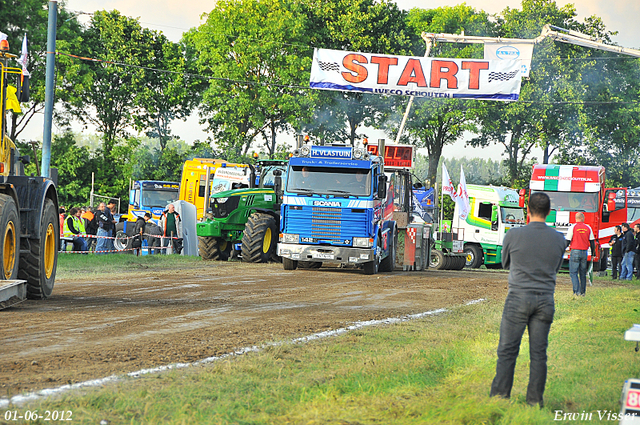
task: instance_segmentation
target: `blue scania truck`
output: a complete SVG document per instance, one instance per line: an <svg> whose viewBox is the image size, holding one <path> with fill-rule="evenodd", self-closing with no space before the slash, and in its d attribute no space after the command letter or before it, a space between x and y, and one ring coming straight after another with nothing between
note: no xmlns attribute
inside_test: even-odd
<svg viewBox="0 0 640 425"><path fill-rule="evenodd" d="M281 208L280 235L277 254L282 257L284 270L319 267L324 263L355 265L362 268L365 274L374 274L379 271L394 271L397 241L397 227L393 217L393 185L388 183L382 158L357 147L304 145L295 151L289 162Z"/></svg>

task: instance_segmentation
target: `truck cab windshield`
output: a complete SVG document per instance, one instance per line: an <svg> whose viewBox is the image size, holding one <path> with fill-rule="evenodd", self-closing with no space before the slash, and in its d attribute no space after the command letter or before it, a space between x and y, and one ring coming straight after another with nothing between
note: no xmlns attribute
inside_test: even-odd
<svg viewBox="0 0 640 425"><path fill-rule="evenodd" d="M163 208L167 206L167 204L175 202L178 198L178 190L149 190L143 189L143 205L146 207L161 207Z"/></svg>
<svg viewBox="0 0 640 425"><path fill-rule="evenodd" d="M291 166L288 174L286 190L289 192L305 194L325 194L341 196L346 194L354 196L369 196L371 193L371 171L367 169L361 169L322 167Z"/></svg>
<svg viewBox="0 0 640 425"><path fill-rule="evenodd" d="M524 216L524 208L520 208L500 207L501 214L501 218L503 223L512 224L527 224Z"/></svg>
<svg viewBox="0 0 640 425"><path fill-rule="evenodd" d="M598 202L598 192L592 192L587 193L583 192L558 192L544 191L550 197L551 203L551 210L560 211L591 212L598 212L599 207Z"/></svg>

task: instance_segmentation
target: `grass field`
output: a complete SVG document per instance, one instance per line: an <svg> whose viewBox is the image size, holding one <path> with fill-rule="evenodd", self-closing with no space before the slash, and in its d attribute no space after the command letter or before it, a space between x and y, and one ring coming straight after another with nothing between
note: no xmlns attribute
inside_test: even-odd
<svg viewBox="0 0 640 425"><path fill-rule="evenodd" d="M109 424L426 424L548 424L567 413L576 413L577 420L563 421L570 423L618 423L607 419L608 414L618 412L621 389L625 379L640 376L640 355L634 352L634 344L623 339L624 331L640 320L638 303L640 288L635 282L622 285L609 285L607 279L601 279L587 289L587 298L575 298L567 290L556 293L556 314L550 337L549 371L543 409L529 407L524 400L528 376L528 339L523 341L511 400L488 398L489 387L494 374L502 303L493 301L454 308L443 314L400 324L354 331L345 335L305 344L286 344L200 366L137 378L124 379L117 383L19 407L14 410L72 411L74 424L97 424L104 419ZM140 261L161 261L163 266L175 261L193 261L186 258L166 258L162 259L143 258L132 262L130 267L139 267ZM77 263L60 261L60 274L72 273ZM579 420L591 414L592 420ZM111 267L106 263L95 268ZM49 423L41 420L27 423Z"/></svg>

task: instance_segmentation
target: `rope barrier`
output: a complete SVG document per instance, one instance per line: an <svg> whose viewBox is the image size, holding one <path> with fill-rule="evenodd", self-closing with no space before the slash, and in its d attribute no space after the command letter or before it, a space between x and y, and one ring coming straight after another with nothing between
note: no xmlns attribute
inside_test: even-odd
<svg viewBox="0 0 640 425"><path fill-rule="evenodd" d="M128 248L112 250L88 251L73 251L61 250L58 252L67 254L84 253L91 253L95 254L102 253L114 253L130 251L134 251L139 249L156 250L166 250L164 249L174 248L170 246L143 246L136 248ZM132 239L139 235L119 237L100 236L87 234L76 234L72 236L86 238L120 240L122 241ZM161 240L163 245L165 239L169 240L172 239L182 239L182 238L158 235L154 235L143 233L143 236L156 238ZM61 237L61 240L65 240L68 243L73 243L70 237Z"/></svg>

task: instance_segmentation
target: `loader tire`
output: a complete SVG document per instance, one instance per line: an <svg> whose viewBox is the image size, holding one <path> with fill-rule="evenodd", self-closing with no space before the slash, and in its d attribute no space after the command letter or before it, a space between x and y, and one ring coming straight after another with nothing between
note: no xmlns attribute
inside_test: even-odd
<svg viewBox="0 0 640 425"><path fill-rule="evenodd" d="M231 252L231 243L223 239L212 237L198 237L199 254L204 260L225 261L229 259Z"/></svg>
<svg viewBox="0 0 640 425"><path fill-rule="evenodd" d="M15 202L11 196L0 193L0 234L2 237L0 248L0 279L5 280L12 280L17 278L19 267L20 238L18 233L20 229L19 217L17 208Z"/></svg>
<svg viewBox="0 0 640 425"><path fill-rule="evenodd" d="M278 234L278 227L275 218L270 215L262 213L253 213L249 218L246 224L242 239L242 262L263 263L269 262L275 256Z"/></svg>
<svg viewBox="0 0 640 425"><path fill-rule="evenodd" d="M58 213L52 200L45 199L42 216L39 222L39 227L36 231L36 238L29 239L30 248L27 254L23 255L19 268L18 278L23 279L27 281L27 297L31 299L44 299L49 297L53 290L57 266L58 248L60 236L59 234L60 230Z"/></svg>

